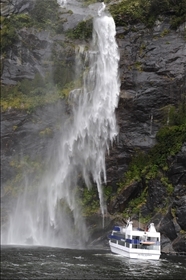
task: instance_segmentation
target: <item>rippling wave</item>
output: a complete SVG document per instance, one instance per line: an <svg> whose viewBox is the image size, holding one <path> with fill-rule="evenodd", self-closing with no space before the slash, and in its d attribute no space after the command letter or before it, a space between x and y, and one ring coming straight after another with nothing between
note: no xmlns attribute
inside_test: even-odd
<svg viewBox="0 0 186 280"><path fill-rule="evenodd" d="M130 279L186 279L186 269L185 265L186 261L186 257L161 257L161 259L157 261L149 261L129 259L124 257L112 254L109 250L75 250L49 247L9 246L2 246L1 251L1 279L82 279L115 279L119 280Z"/></svg>

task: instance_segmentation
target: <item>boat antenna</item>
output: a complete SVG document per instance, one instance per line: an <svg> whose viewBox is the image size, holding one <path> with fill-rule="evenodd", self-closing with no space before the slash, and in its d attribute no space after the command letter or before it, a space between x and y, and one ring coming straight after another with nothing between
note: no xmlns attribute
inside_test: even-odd
<svg viewBox="0 0 186 280"><path fill-rule="evenodd" d="M139 219L138 217L139 221L139 225L138 223L139 230L140 228L140 210L139 213Z"/></svg>

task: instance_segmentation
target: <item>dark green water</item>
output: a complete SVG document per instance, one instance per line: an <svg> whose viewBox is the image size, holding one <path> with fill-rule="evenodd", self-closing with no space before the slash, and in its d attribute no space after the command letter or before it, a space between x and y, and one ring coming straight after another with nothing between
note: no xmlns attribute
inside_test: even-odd
<svg viewBox="0 0 186 280"><path fill-rule="evenodd" d="M109 250L75 250L49 247L1 246L1 279L83 279L113 279L111 280L129 279L186 279L186 257L162 257L157 261L149 261L133 260L112 254Z"/></svg>

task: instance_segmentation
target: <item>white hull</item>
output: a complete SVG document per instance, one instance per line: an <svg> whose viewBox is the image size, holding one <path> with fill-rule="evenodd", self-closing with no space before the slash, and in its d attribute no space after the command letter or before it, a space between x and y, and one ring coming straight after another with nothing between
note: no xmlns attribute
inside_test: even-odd
<svg viewBox="0 0 186 280"><path fill-rule="evenodd" d="M109 241L110 248L113 253L126 257L134 259L152 260L159 260L160 256L160 251L158 250L146 250L142 249L128 248L124 246L114 243L113 243Z"/></svg>

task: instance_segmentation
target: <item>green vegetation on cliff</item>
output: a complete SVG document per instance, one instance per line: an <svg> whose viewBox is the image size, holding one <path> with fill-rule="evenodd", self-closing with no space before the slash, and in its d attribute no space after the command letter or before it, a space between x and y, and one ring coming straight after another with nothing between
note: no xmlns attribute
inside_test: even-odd
<svg viewBox="0 0 186 280"><path fill-rule="evenodd" d="M15 174L14 178L7 181L4 189L4 193L6 194L10 194L14 197L16 197L21 193L24 191L25 185L25 180L29 178L31 180L32 184L29 188L31 190L37 189L39 181L41 177L41 175L44 171L45 170L44 165L39 157L34 161L30 157L26 155L20 159L18 156L11 160L9 164L11 169L13 169Z"/></svg>
<svg viewBox="0 0 186 280"><path fill-rule="evenodd" d="M117 25L126 25L129 23L133 23L142 22L151 27L160 15L168 15L171 19L171 28L177 28L181 24L186 21L186 0L123 0L109 5L109 9ZM33 27L37 29L48 30L57 33L63 33L63 24L65 20L61 15L63 14L59 10L59 6L56 1L52 0L42 1L44 0L37 0L34 7L29 14L14 14L9 17L1 17L1 22L2 26L1 31L1 51L4 52L12 46L18 39L18 31L22 28L28 28ZM73 39L86 39L91 37L92 26L92 22L89 20L80 22L74 29L67 32L68 36Z"/></svg>
<svg viewBox="0 0 186 280"><path fill-rule="evenodd" d="M130 214L139 212L142 205L146 203L146 198L148 190L148 184L150 180L156 180L160 181L163 186L165 186L166 190L168 196L171 196L173 192L173 187L171 183L168 178L167 173L173 160L175 155L180 151L183 144L186 140L186 101L184 97L182 101L177 108L174 106L170 106L169 115L169 123L161 127L156 136L157 142L155 146L150 149L148 153L138 151L132 159L129 165L128 170L124 175L124 180L119 183L118 193L129 186L133 182L141 182L145 187L140 196L130 201L127 208L127 216L130 211ZM166 210L169 204L168 199L164 201L165 206ZM145 217L148 219L151 217ZM126 213L122 213L125 215Z"/></svg>
<svg viewBox="0 0 186 280"><path fill-rule="evenodd" d="M99 211L99 199L97 189L92 187L93 188L89 189L85 186L82 193L81 194L80 204L81 204L83 211L85 216L88 216L93 214Z"/></svg>
<svg viewBox="0 0 186 280"><path fill-rule="evenodd" d="M92 23L92 19L88 19L90 20L80 22L76 27L71 30L68 30L66 33L69 38L74 39L90 39L92 36L92 31L93 27Z"/></svg>
<svg viewBox="0 0 186 280"><path fill-rule="evenodd" d="M167 158L173 156L179 152L183 144L186 140L186 103L185 98L177 108L173 106L171 107L169 115L169 124L161 127L156 136L157 144L147 153L138 152L134 157L131 162L128 170L125 176L126 185L135 180L140 181L144 176L147 180L159 176L161 172L168 170L168 163Z"/></svg>
<svg viewBox="0 0 186 280"><path fill-rule="evenodd" d="M49 104L54 103L58 100L62 98L66 98L71 90L75 87L73 82L66 83L64 87L57 86L51 83L42 77L38 74L33 80L24 79L15 86L1 86L1 108L2 112L7 111L5 110L11 109L26 110L28 113L32 111L37 107L45 104Z"/></svg>
<svg viewBox="0 0 186 280"><path fill-rule="evenodd" d="M63 29L63 23L64 21L62 17L60 17L59 6L56 1L52 0L42 1L44 0L37 0L34 7L29 14L13 14L8 17L1 17L1 23L2 25L0 33L1 37L1 52L3 53L12 48L12 44L18 41L18 31L23 28L34 28L38 30L50 30L56 33L62 33Z"/></svg>
<svg viewBox="0 0 186 280"><path fill-rule="evenodd" d="M156 135L157 144L150 150L148 154L140 152L133 158L125 175L124 181L120 185L120 189L133 181L140 181L144 178L148 184L148 180L159 177L165 186L170 194L172 190L171 185L166 176L166 172L168 168L168 163L167 159L179 152L184 141L186 141L186 103L184 99L179 108L170 107L169 124L162 127ZM56 61L57 65L53 73L54 77L55 86L46 79L36 75L33 80L22 80L15 86L2 86L1 99L2 112L10 108L26 110L30 112L36 107L45 104L55 102L60 98L64 98L74 86L65 79L69 75L70 70L62 76L63 71L66 67L57 57ZM168 15L171 19L171 27L176 28L186 20L186 0L123 0L110 6L110 11L114 18L117 25L126 25L129 23L133 24L141 22L151 27L160 15ZM34 8L30 14L16 14L6 18L2 18L2 28L1 32L2 38L1 52L5 52L11 48L14 43L18 41L18 31L22 28L29 28L33 27L38 30L49 29L55 33L61 33L63 29L63 19L60 18L58 8L57 1L51 0L44 1L38 0ZM82 203L86 214L91 214L99 209L99 200L96 188L89 191L85 189L82 195ZM66 33L70 39L90 39L92 32L92 20L81 22L73 29ZM144 201L146 194L146 188L141 196L135 200L131 201L131 208L137 209ZM105 192L107 197L112 197L112 190L107 187ZM44 136L52 132L48 129L40 132L40 136ZM136 67L139 71L142 65L137 62ZM18 184L20 178L17 176Z"/></svg>
<svg viewBox="0 0 186 280"><path fill-rule="evenodd" d="M85 216L88 216L92 214L98 213L100 210L99 198L99 194L97 188L97 186L93 185L89 190L85 185L84 187L80 192L80 203L81 205ZM112 197L113 193L112 191L112 187L108 185L105 185L103 189L105 201L111 197Z"/></svg>
<svg viewBox="0 0 186 280"><path fill-rule="evenodd" d="M166 15L170 16L171 20L171 28L177 28L181 24L186 21L186 0L122 0L122 1L110 6L110 11L115 20L116 25L124 26L130 23L134 24L139 22L143 22L147 27L152 27L155 21L158 17L162 15Z"/></svg>

